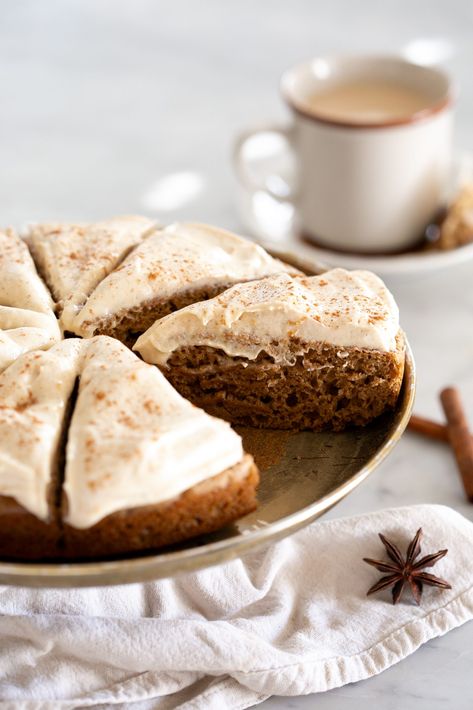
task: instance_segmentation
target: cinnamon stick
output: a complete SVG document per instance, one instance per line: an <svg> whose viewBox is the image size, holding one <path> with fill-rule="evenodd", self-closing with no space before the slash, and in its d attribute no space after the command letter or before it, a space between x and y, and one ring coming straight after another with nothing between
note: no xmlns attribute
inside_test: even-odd
<svg viewBox="0 0 473 710"><path fill-rule="evenodd" d="M443 442L450 443L447 426L436 422L416 415L412 415L408 424L409 429L427 437Z"/></svg>
<svg viewBox="0 0 473 710"><path fill-rule="evenodd" d="M454 452L457 464L462 480L465 492L469 500L473 503L473 441L461 400L458 390L452 387L447 387L441 391L440 397L447 421L447 425L449 440Z"/></svg>

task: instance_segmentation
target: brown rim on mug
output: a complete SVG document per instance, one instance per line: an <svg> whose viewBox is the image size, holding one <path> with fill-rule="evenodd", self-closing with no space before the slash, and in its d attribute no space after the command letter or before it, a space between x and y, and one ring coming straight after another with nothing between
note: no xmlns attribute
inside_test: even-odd
<svg viewBox="0 0 473 710"><path fill-rule="evenodd" d="M437 67L430 67L416 64L398 55L342 55L326 56L304 61L297 64L283 74L280 85L281 95L290 108L296 113L305 118L314 122L335 127L365 130L370 129L380 129L413 124L424 121L451 106L457 100L456 92L448 75L441 69ZM386 65L397 65L406 69L441 79L445 83L444 95L421 110L405 117L375 122L366 123L339 119L334 119L324 116L319 116L314 112L305 107L303 99L298 102L291 94L290 89L286 86L294 72L303 71L309 66L314 66L315 62L324 63L328 67L329 63L346 62L352 64L363 64L374 63ZM360 78L368 76L370 72L360 73L352 73L353 77ZM323 82L326 78L313 74L316 82ZM381 73L378 78L384 78Z"/></svg>

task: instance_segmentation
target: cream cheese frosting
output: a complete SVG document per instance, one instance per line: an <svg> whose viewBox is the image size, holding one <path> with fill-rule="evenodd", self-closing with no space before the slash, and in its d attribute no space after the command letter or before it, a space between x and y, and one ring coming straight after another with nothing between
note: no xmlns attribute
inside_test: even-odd
<svg viewBox="0 0 473 710"><path fill-rule="evenodd" d="M47 289L37 274L33 261L26 245L12 230L0 232L0 372L23 353L35 349L47 349L61 338L60 328L53 311L53 302Z"/></svg>
<svg viewBox="0 0 473 710"><path fill-rule="evenodd" d="M87 224L40 224L31 226L26 237L39 268L62 311L60 320L64 330L70 330L71 322L97 284L111 272L130 250L152 232L155 226L154 222L146 218L138 216L122 216L99 222Z"/></svg>
<svg viewBox="0 0 473 710"><path fill-rule="evenodd" d="M64 489L68 500L66 522L77 528L87 528L113 512L128 508L159 503L174 498L184 491L238 463L243 457L242 441L226 422L213 418L180 396L157 369L145 364L116 340L102 336L83 342L88 344L82 368L79 391L68 435Z"/></svg>
<svg viewBox="0 0 473 710"><path fill-rule="evenodd" d="M224 289L236 282L260 278L273 273L296 270L271 257L262 247L233 233L207 225L191 223L177 223L153 234L134 249L116 270L111 273L98 285L74 320L70 330L85 337L92 336L98 323L121 312L138 307L157 299L169 299L187 291L207 287L220 287Z"/></svg>
<svg viewBox="0 0 473 710"><path fill-rule="evenodd" d="M26 353L0 375L0 495L12 497L26 509L42 520L48 520L50 511L48 502L50 487L55 476L56 458L68 402L75 383L81 351L81 340L69 339L44 352L40 351Z"/></svg>
<svg viewBox="0 0 473 710"><path fill-rule="evenodd" d="M188 346L208 346L221 349L229 355L254 359L264 350L278 362L287 362L294 358L294 348L289 349L288 344L296 339L304 345L320 341L343 347L359 347L387 352L395 349L399 323L398 309L393 297L381 280L371 272L334 269L318 276L308 277L293 277L288 274L281 274L257 281L236 285L213 299L190 305L159 320L138 339L134 347L148 363L164 365L176 349Z"/></svg>
<svg viewBox="0 0 473 710"><path fill-rule="evenodd" d="M63 488L67 501L65 521L76 528L87 528L113 512L138 506L155 504L174 498L186 490L224 471L243 459L242 440L228 424L205 413L180 396L158 370L144 363L118 341L103 335L87 340L70 338L43 352L27 353L15 361L0 377L0 495L12 497L26 509L42 520L48 520L50 487L56 479L57 456L67 407L77 378L80 383L67 436L65 473Z"/></svg>

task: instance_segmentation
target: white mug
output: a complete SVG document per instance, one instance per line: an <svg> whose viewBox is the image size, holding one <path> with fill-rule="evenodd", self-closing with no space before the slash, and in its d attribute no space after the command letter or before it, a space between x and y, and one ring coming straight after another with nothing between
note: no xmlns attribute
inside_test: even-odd
<svg viewBox="0 0 473 710"><path fill-rule="evenodd" d="M407 249L419 241L425 228L445 201L452 160L453 89L448 76L438 68L418 66L399 57L340 56L312 59L289 70L282 76L282 93L293 114L292 124L287 127L265 126L242 134L235 148L235 168L240 182L249 190L264 190L277 199L292 202L296 211L298 232L321 245L348 252L387 253ZM306 106L307 99L321 90L341 82L366 80L373 81L393 81L426 95L426 105L421 110L401 119L382 120L365 124L320 116ZM261 160L257 180L251 162L255 155L263 156L282 141L288 144L294 167L292 176L274 171L261 177Z"/></svg>

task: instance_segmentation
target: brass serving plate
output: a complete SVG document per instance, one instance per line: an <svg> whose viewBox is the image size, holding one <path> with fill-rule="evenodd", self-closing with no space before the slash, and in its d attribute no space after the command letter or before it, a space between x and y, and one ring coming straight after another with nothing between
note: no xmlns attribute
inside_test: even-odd
<svg viewBox="0 0 473 710"><path fill-rule="evenodd" d="M409 421L415 393L415 365L407 342L406 366L402 390L395 411L378 419L369 426L340 433L281 432L249 429L240 431L244 439L245 448L254 455L261 472L258 509L229 528L195 542L182 545L164 552L103 561L47 564L9 563L0 561L0 583L33 587L79 587L139 582L168 577L222 563L241 556L249 550L278 540L312 522L356 488L386 457L400 438Z"/></svg>

